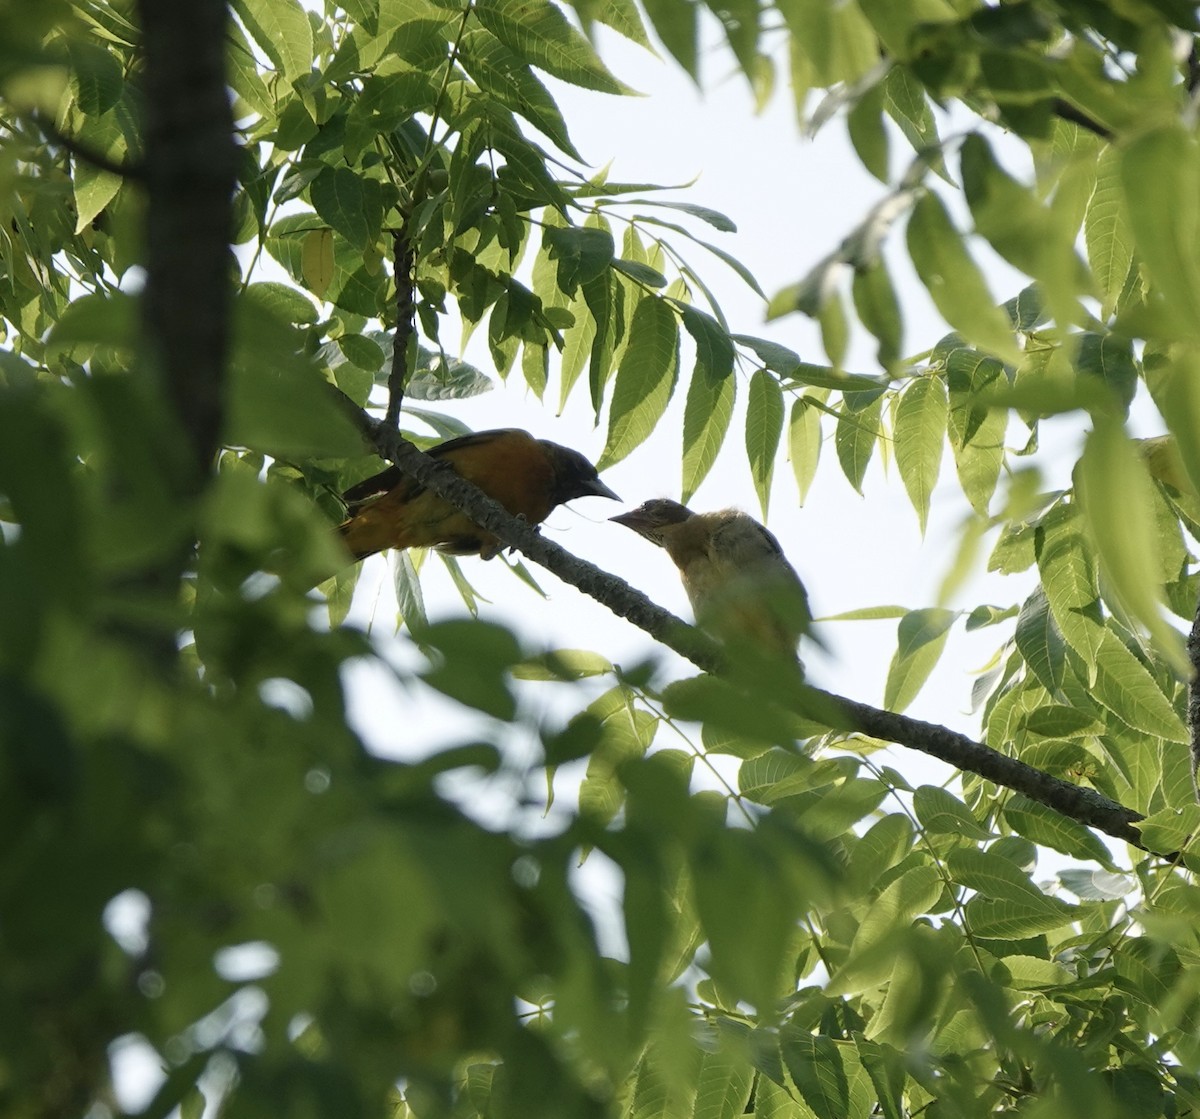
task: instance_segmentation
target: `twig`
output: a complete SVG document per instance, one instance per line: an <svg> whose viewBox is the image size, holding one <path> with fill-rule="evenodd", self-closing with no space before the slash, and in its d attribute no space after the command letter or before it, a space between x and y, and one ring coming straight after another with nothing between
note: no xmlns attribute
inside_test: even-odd
<svg viewBox="0 0 1200 1119"><path fill-rule="evenodd" d="M115 160L63 132L52 122L40 114L34 114L33 118L38 127L52 142L63 148L76 158L90 164L102 171L131 180L144 180L146 174L144 166L140 163L130 164Z"/></svg>
<svg viewBox="0 0 1200 1119"><path fill-rule="evenodd" d="M347 410L380 456L394 463L405 473L467 514L476 524L629 621L706 672L721 673L724 666L720 647L704 634L653 602L639 590L544 538L533 526L511 514L472 484L406 442L395 428L378 423L347 400ZM1147 851L1135 825L1142 815L1092 790L1057 778L954 731L806 686L780 702L811 714L815 708L832 708L845 717L845 726L866 735L923 752L1002 786L1014 789L1065 816Z"/></svg>
<svg viewBox="0 0 1200 1119"><path fill-rule="evenodd" d="M409 236L409 223L406 217L404 227L393 237L397 319L393 344L392 360L388 383L389 397L384 424L397 429L407 383L411 371L408 358L410 347L415 336L415 252Z"/></svg>
<svg viewBox="0 0 1200 1119"><path fill-rule="evenodd" d="M1200 766L1200 603L1197 610L1187 641L1187 650L1193 673L1189 683L1188 704L1188 726L1190 734L1190 768L1195 800L1200 803L1200 782L1198 782L1197 771Z"/></svg>
<svg viewBox="0 0 1200 1119"><path fill-rule="evenodd" d="M1055 98L1052 103L1052 111L1059 118L1075 124L1107 141L1113 140L1114 134L1109 128L1093 119L1066 100L1061 98Z"/></svg>

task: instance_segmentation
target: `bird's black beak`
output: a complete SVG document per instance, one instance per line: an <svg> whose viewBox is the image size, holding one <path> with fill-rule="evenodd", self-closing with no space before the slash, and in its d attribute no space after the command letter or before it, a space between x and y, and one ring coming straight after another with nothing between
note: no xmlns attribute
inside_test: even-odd
<svg viewBox="0 0 1200 1119"><path fill-rule="evenodd" d="M582 495L598 496L620 501L622 499L613 490L606 485L598 478L584 482L581 488L583 491Z"/></svg>
<svg viewBox="0 0 1200 1119"><path fill-rule="evenodd" d="M642 509L637 508L609 518L610 521L620 524L634 531L653 542L657 543L652 534L657 525L652 519L648 517Z"/></svg>

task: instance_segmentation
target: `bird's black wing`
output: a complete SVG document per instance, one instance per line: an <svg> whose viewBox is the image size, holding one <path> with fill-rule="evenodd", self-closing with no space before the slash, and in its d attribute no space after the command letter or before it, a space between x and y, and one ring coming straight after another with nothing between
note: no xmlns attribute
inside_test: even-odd
<svg viewBox="0 0 1200 1119"><path fill-rule="evenodd" d="M350 516L363 507L393 490L406 480L399 468L393 465L378 473L353 485L343 492L341 496ZM430 448L426 453L437 460L464 448L494 441L498 437L527 434L519 429L491 429L458 436ZM414 480L407 478L407 487L403 495L404 500L411 500L424 491L425 487Z"/></svg>

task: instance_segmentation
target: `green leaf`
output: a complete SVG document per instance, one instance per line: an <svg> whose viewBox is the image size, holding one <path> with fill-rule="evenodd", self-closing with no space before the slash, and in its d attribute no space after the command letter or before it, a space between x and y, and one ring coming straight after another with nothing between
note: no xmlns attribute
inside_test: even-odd
<svg viewBox="0 0 1200 1119"><path fill-rule="evenodd" d="M461 38L459 60L465 70L485 92L493 94L506 106L522 116L552 140L561 151L582 162L582 158L569 137L565 120L549 91L523 63L522 58L515 54L489 32L477 29L467 31Z"/></svg>
<svg viewBox="0 0 1200 1119"><path fill-rule="evenodd" d="M765 367L783 376L790 376L801 364L798 354L786 346L770 340L742 334L731 335L733 341L753 351Z"/></svg>
<svg viewBox="0 0 1200 1119"><path fill-rule="evenodd" d="M850 1108L850 1091L845 1069L839 1049L831 1038L804 1032L788 1023L780 1031L780 1049L788 1071L806 1103L819 1119L846 1119Z"/></svg>
<svg viewBox="0 0 1200 1119"><path fill-rule="evenodd" d="M1060 508L1053 517L1047 516L1038 531L1037 558L1043 586L1054 620L1070 647L1080 654L1089 666L1093 665L1101 639L1101 620L1092 546L1081 530L1076 509Z"/></svg>
<svg viewBox="0 0 1200 1119"><path fill-rule="evenodd" d="M881 1119L905 1119L907 1113L903 1106L903 1095L906 1079L906 1056L889 1046L855 1035L854 1041L862 1065L867 1071L874 1089Z"/></svg>
<svg viewBox="0 0 1200 1119"><path fill-rule="evenodd" d="M711 316L688 304L678 302L677 307L681 314L683 325L695 344L696 352L696 376L703 376L713 384L732 376L735 353L733 343L727 331Z"/></svg>
<svg viewBox="0 0 1200 1119"><path fill-rule="evenodd" d="M861 493L866 471L879 436L882 411L882 397L873 393L864 406L857 408L851 407L851 402L848 398L839 413L834 442L839 462L845 475L857 492Z"/></svg>
<svg viewBox="0 0 1200 1119"><path fill-rule="evenodd" d="M704 1052L697 1084L693 1114L708 1119L739 1119L744 1115L754 1081L754 1073L748 1062L723 1049L717 1052Z"/></svg>
<svg viewBox="0 0 1200 1119"><path fill-rule="evenodd" d="M838 621L881 620L906 617L909 612L904 606L884 605L882 606L866 607L843 612L825 617L819 620L826 621Z"/></svg>
<svg viewBox="0 0 1200 1119"><path fill-rule="evenodd" d="M988 142L981 134L975 132L966 137L961 150L961 169L964 191L978 233L987 239L1001 256L1027 275L1040 276L1042 272L1042 257L1051 240L1050 214L1029 189L1007 174L996 159Z"/></svg>
<svg viewBox="0 0 1200 1119"><path fill-rule="evenodd" d="M308 15L298 0L233 0L233 9L260 48L289 83L312 70L314 48L312 30Z"/></svg>
<svg viewBox="0 0 1200 1119"><path fill-rule="evenodd" d="M1102 571L1123 607L1148 629L1159 651L1182 674L1190 671L1180 635L1164 618L1161 606L1160 560L1157 529L1154 522L1152 483L1143 460L1117 421L1100 415L1086 441L1084 451L1076 470L1076 492L1098 554Z"/></svg>
<svg viewBox="0 0 1200 1119"><path fill-rule="evenodd" d="M507 47L527 63L539 67L562 81L589 89L612 94L625 94L633 92L612 75L588 42L566 19L560 10L547 0L479 0L473 10L480 23Z"/></svg>
<svg viewBox="0 0 1200 1119"><path fill-rule="evenodd" d="M88 228L94 220L116 197L122 186L121 177L93 166L81 160L75 163L72 185L76 211L75 233L79 233Z"/></svg>
<svg viewBox="0 0 1200 1119"><path fill-rule="evenodd" d="M1162 292L1173 314L1172 325L1182 335L1195 337L1200 330L1200 263L1197 259L1197 235L1200 228L1200 157L1194 136L1180 124L1172 122L1142 134L1121 149L1120 175L1127 210L1138 252L1156 288Z"/></svg>
<svg viewBox="0 0 1200 1119"><path fill-rule="evenodd" d="M774 462L782 431L784 411L782 393L778 380L768 370L758 369L751 377L746 423L746 448L752 476L765 521L767 515Z"/></svg>
<svg viewBox="0 0 1200 1119"><path fill-rule="evenodd" d="M997 900L1009 900L1034 909L1044 908L1058 917L1064 911L1065 903L1044 893L1010 860L994 853L969 847L960 847L950 851L946 857L946 867L953 880L985 897Z"/></svg>
<svg viewBox="0 0 1200 1119"><path fill-rule="evenodd" d="M311 360L301 357L298 332L272 312L244 299L235 306L233 355L230 370L226 444L244 446L286 459L332 456L350 456L362 453L362 439L335 401Z"/></svg>
<svg viewBox="0 0 1200 1119"><path fill-rule="evenodd" d="M1063 886L1081 899L1103 901L1114 900L1129 896L1138 888L1137 879L1132 875L1112 871L1083 868L1059 870L1058 877Z"/></svg>
<svg viewBox="0 0 1200 1119"><path fill-rule="evenodd" d="M397 624L406 626L411 634L416 636L429 627L419 575L408 550L393 552L391 557L393 589L396 596L398 612Z"/></svg>
<svg viewBox="0 0 1200 1119"><path fill-rule="evenodd" d="M250 302L278 315L286 321L296 324L313 324L317 318L317 308L304 293L288 285L272 281L261 281L250 284L245 290L244 297Z"/></svg>
<svg viewBox="0 0 1200 1119"><path fill-rule="evenodd" d="M406 397L411 400L432 401L469 398L491 390L494 386L492 379L472 364L442 353L435 353L422 346L417 351L417 366L409 376L406 386Z"/></svg>
<svg viewBox="0 0 1200 1119"><path fill-rule="evenodd" d="M599 744L592 750L585 776L579 791L579 811L602 825L612 819L620 809L625 790L617 778L617 769L627 760L642 757L653 740L657 721L649 712L634 706L625 687L617 686L602 695L590 704L580 718L599 721L601 734Z"/></svg>
<svg viewBox="0 0 1200 1119"><path fill-rule="evenodd" d="M799 503L803 506L817 469L822 443L821 422L821 412L806 395L794 399L791 411L788 433L788 452L799 493Z"/></svg>
<svg viewBox="0 0 1200 1119"><path fill-rule="evenodd" d="M707 966L714 979L764 1012L778 998L781 970L800 910L804 872L811 872L806 860L799 858L805 851L793 842L793 835L777 824L755 829L713 828L691 845L688 852L695 910L712 953Z"/></svg>
<svg viewBox="0 0 1200 1119"><path fill-rule="evenodd" d="M343 334L336 339L337 346L352 365L371 374L378 373L383 367L386 358L383 349L378 342L361 334Z"/></svg>
<svg viewBox="0 0 1200 1119"><path fill-rule="evenodd" d="M877 360L884 369L891 370L900 360L903 343L903 321L899 303L885 264L882 257L868 266L856 270L852 283L852 295L856 311L863 324L878 341Z"/></svg>
<svg viewBox="0 0 1200 1119"><path fill-rule="evenodd" d="M883 117L885 90L883 82L877 82L860 96L848 114L847 125L851 141L862 164L873 176L885 185L889 185L889 140Z"/></svg>
<svg viewBox="0 0 1200 1119"><path fill-rule="evenodd" d="M922 536L926 528L932 492L937 483L946 436L948 412L947 388L940 377L924 376L914 380L900 396L894 419L894 439L896 462L903 482L917 514Z"/></svg>
<svg viewBox="0 0 1200 1119"><path fill-rule="evenodd" d="M63 38L52 45L64 47L70 67L69 86L80 111L89 117L100 116L115 106L121 98L124 82L122 64L114 54L95 43L75 38ZM76 172L81 161L76 161Z"/></svg>
<svg viewBox="0 0 1200 1119"><path fill-rule="evenodd" d="M899 712L904 710L916 696L934 668L943 650L950 627L957 616L955 612L943 609L931 608L909 612L899 623L897 650L891 662L885 687L884 706L890 710Z"/></svg>
<svg viewBox="0 0 1200 1119"><path fill-rule="evenodd" d="M590 650L576 649L556 649L542 655L525 660L513 667L512 675L518 679L548 681L567 681L605 675L614 671L614 666L607 658Z"/></svg>
<svg viewBox="0 0 1200 1119"><path fill-rule="evenodd" d="M1084 825L1020 794L1013 793L1004 807L1004 818L1014 831L1039 845L1048 847L1074 857L1097 861L1106 867L1112 867L1111 855L1105 844Z"/></svg>
<svg viewBox="0 0 1200 1119"><path fill-rule="evenodd" d="M803 362L790 368L785 377L787 382L810 387L845 392L868 393L877 393L888 386L886 382L878 378L856 374L851 374L835 369L831 366L821 366Z"/></svg>
<svg viewBox="0 0 1200 1119"><path fill-rule="evenodd" d="M589 283L602 275L613 259L614 245L611 233L606 229L589 227L547 226L543 234L549 258L557 263L557 283L559 290L572 296L580 284Z"/></svg>
<svg viewBox="0 0 1200 1119"><path fill-rule="evenodd" d="M1111 629L1104 628L1095 659L1095 682L1092 691L1093 696L1124 723L1136 730L1174 742L1187 743L1188 737L1183 719L1160 689L1147 669Z"/></svg>
<svg viewBox="0 0 1200 1119"><path fill-rule="evenodd" d="M958 335L951 335L939 342L935 352L943 354L950 406L947 429L961 486L973 509L981 516L986 516L1004 461L1004 442L1009 412L1004 408L988 408L980 399L980 395L1003 377L1005 368L998 360L965 346Z"/></svg>
<svg viewBox="0 0 1200 1119"><path fill-rule="evenodd" d="M1175 446L1187 478L1195 492L1200 493L1200 353L1190 347L1173 347L1170 361L1162 354L1147 355L1144 360L1146 383L1164 421L1175 439Z"/></svg>
<svg viewBox="0 0 1200 1119"><path fill-rule="evenodd" d="M54 354L82 345L90 346L101 345L131 350L138 338L138 302L130 295L118 291L103 295L98 293L83 295L69 304L52 327L46 340L47 354Z"/></svg>
<svg viewBox="0 0 1200 1119"><path fill-rule="evenodd" d="M1103 299L1103 314L1110 313L1125 285L1133 260L1133 235L1125 205L1120 178L1121 149L1114 145L1106 145L1099 155L1096 182L1085 213L1085 240L1089 263Z"/></svg>
<svg viewBox="0 0 1200 1119"><path fill-rule="evenodd" d="M301 243L301 278L310 291L319 299L323 298L334 277L335 271L335 256L332 229L313 229L304 234Z"/></svg>
<svg viewBox="0 0 1200 1119"><path fill-rule="evenodd" d="M516 637L502 625L475 619L462 618L431 623L421 628L418 636L423 648L436 649L438 656L433 666L422 675L426 683L460 702L501 719L512 720L516 712L515 700L507 679L510 669L523 658Z"/></svg>
<svg viewBox="0 0 1200 1119"><path fill-rule="evenodd" d="M1130 340L1107 333L1084 331L1072 337L1075 349L1073 364L1078 372L1095 378L1111 389L1123 412L1127 414L1138 384L1139 372Z"/></svg>
<svg viewBox="0 0 1200 1119"><path fill-rule="evenodd" d="M355 247L364 249L371 245L379 235L383 216L382 186L378 181L362 177L347 167L325 167L309 186L310 199L318 215Z"/></svg>
<svg viewBox="0 0 1200 1119"><path fill-rule="evenodd" d="M646 0L644 7L658 37L671 55L693 79L698 79L698 25L699 5L686 0Z"/></svg>
<svg viewBox="0 0 1200 1119"><path fill-rule="evenodd" d="M961 234L955 229L944 204L937 195L927 191L918 201L909 220L907 234L909 251L915 267L939 311L951 326L973 342L1007 360L1016 361L1019 357L1006 316L997 306L978 267L968 253Z"/></svg>
<svg viewBox="0 0 1200 1119"><path fill-rule="evenodd" d="M1066 667L1066 647L1061 633L1055 625L1047 596L1043 588L1038 586L1022 606L1015 629L1015 642L1018 650L1037 679L1049 693L1056 694L1063 683Z"/></svg>
<svg viewBox="0 0 1200 1119"><path fill-rule="evenodd" d="M779 8L791 33L811 62L817 77L816 85L829 86L842 82L854 82L876 66L879 60L878 40L858 5L831 5L821 2L790 0Z"/></svg>
<svg viewBox="0 0 1200 1119"><path fill-rule="evenodd" d="M737 226L728 216L709 207L693 203L652 199L628 199L625 204L643 206L660 207L688 214L701 220L721 232L737 232ZM667 224L666 227L686 233L685 227ZM640 220L658 221L652 217L639 215Z"/></svg>
<svg viewBox="0 0 1200 1119"><path fill-rule="evenodd" d="M1168 852L1187 849L1194 850L1200 833L1200 805L1191 804L1180 807L1161 809L1135 824L1146 846L1153 851Z"/></svg>
<svg viewBox="0 0 1200 1119"><path fill-rule="evenodd" d="M1104 728L1095 713L1059 704L1049 704L1038 708L1022 718L1020 725L1022 729L1042 737L1055 739L1090 736L1102 733Z"/></svg>
<svg viewBox="0 0 1200 1119"><path fill-rule="evenodd" d="M684 503L690 500L712 467L723 443L731 421L735 395L736 382L731 372L720 379L711 380L700 367L698 357L698 365L689 383L683 421L682 497Z"/></svg>
<svg viewBox="0 0 1200 1119"><path fill-rule="evenodd" d="M643 285L657 289L667 287L667 278L659 271L642 262L620 258L614 258L611 262L611 266L614 270L623 274Z"/></svg>
<svg viewBox="0 0 1200 1119"><path fill-rule="evenodd" d="M648 295L638 303L630 328L628 342L618 369L610 406L608 438L597 467L603 470L624 458L651 434L663 414L675 387L678 358L678 323L673 313L660 299Z"/></svg>
<svg viewBox="0 0 1200 1119"><path fill-rule="evenodd" d="M924 830L933 834L959 834L977 840L991 839L992 833L981 825L965 804L946 790L936 786L922 785L913 794L913 808Z"/></svg>
<svg viewBox="0 0 1200 1119"><path fill-rule="evenodd" d="M874 901L858 926L845 965L832 976L826 989L832 995L858 993L885 981L892 972L895 962L894 940L919 916L928 912L938 899L943 889L942 877L933 866L915 866L891 881Z"/></svg>
<svg viewBox="0 0 1200 1119"><path fill-rule="evenodd" d="M663 690L664 709L673 717L704 722L754 741L769 743L792 744L800 736L799 718L781 709L763 702L761 696L751 695L725 679L705 675L674 681Z"/></svg>
<svg viewBox="0 0 1200 1119"><path fill-rule="evenodd" d="M573 5L586 32L592 37L591 25L592 21L599 21L634 42L653 53L653 49L640 14L634 0L573 0Z"/></svg>
<svg viewBox="0 0 1200 1119"><path fill-rule="evenodd" d="M998 900L977 896L966 903L965 913L969 927L975 936L1009 940L1034 936L1040 933L1053 931L1069 925L1074 918L1075 909L1063 902L1045 896L1044 904L1030 904L1006 899Z"/></svg>

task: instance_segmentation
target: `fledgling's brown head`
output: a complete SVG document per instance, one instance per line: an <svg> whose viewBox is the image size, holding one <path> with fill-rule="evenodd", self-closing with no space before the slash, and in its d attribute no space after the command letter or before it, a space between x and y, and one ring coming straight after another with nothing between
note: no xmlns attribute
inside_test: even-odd
<svg viewBox="0 0 1200 1119"><path fill-rule="evenodd" d="M695 515L685 506L669 499L650 499L635 509L615 516L608 519L631 529L648 540L663 547L665 542L664 532L671 526L681 524L691 519Z"/></svg>
<svg viewBox="0 0 1200 1119"><path fill-rule="evenodd" d="M599 496L620 501L619 495L602 482L594 465L580 452L548 440L537 440L553 468L554 478L551 496L554 506L583 496Z"/></svg>

